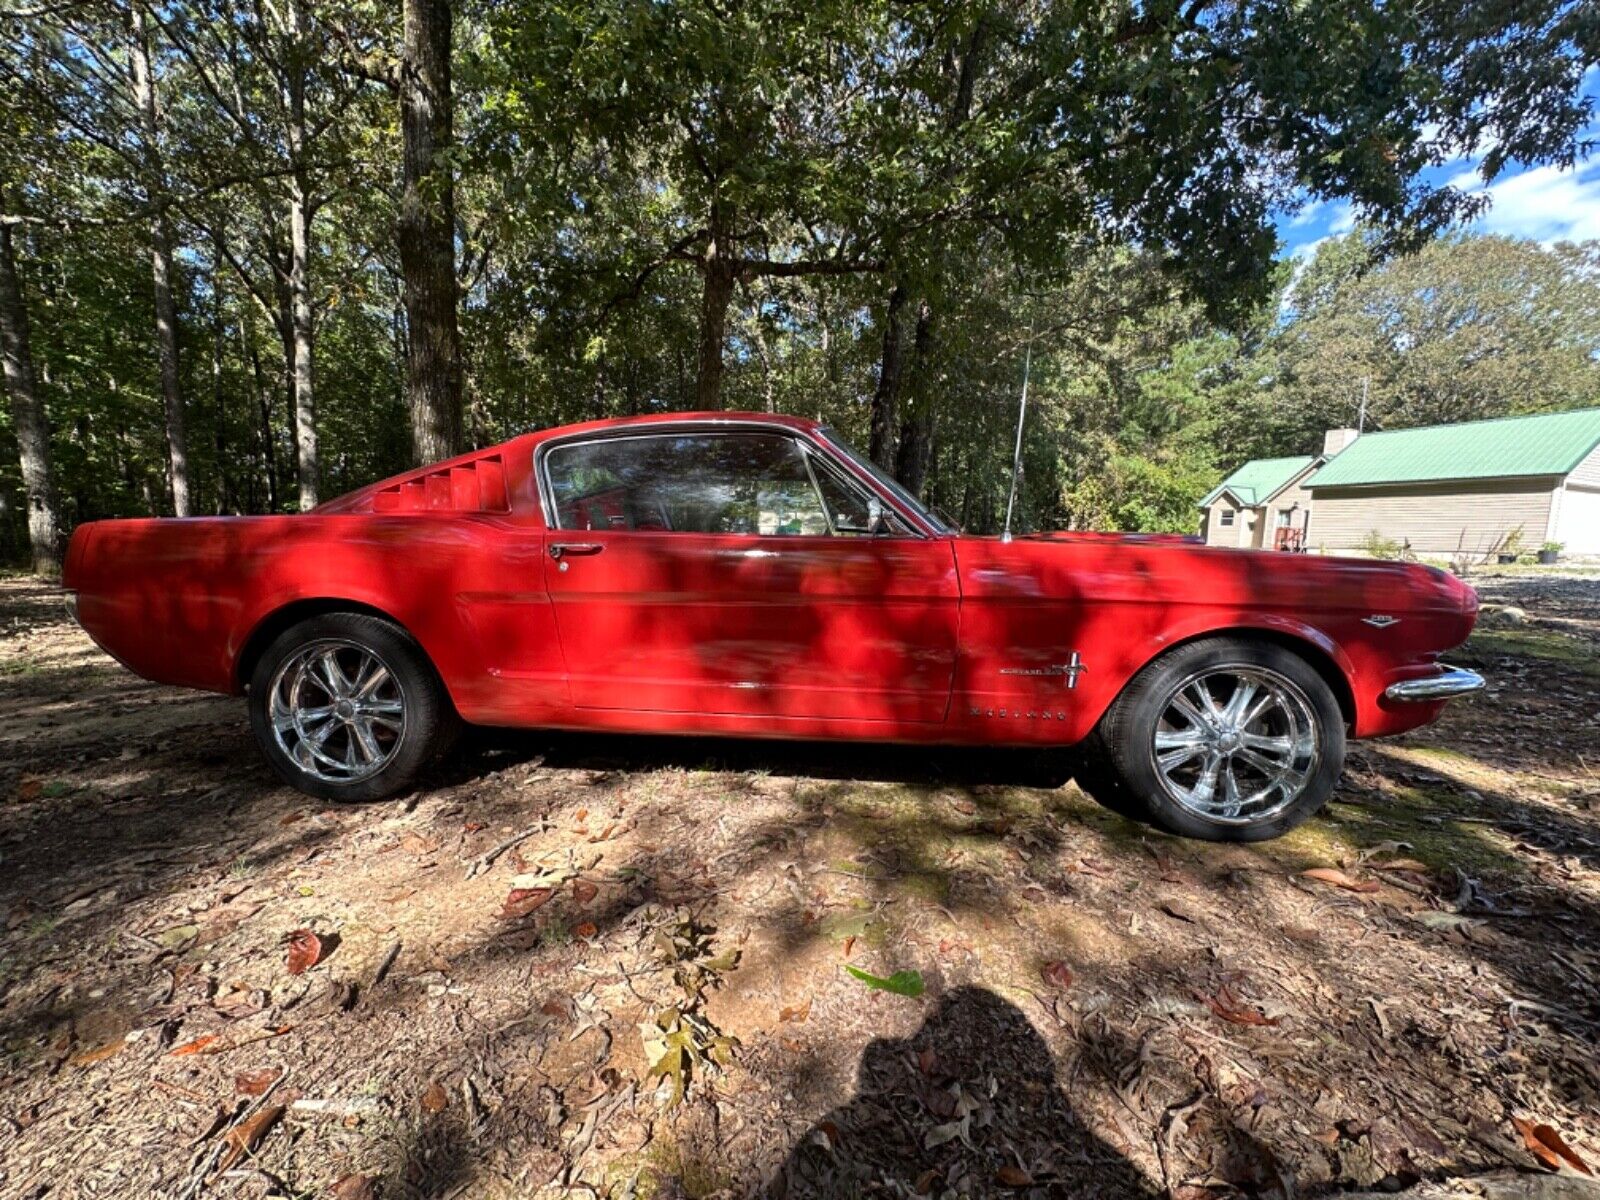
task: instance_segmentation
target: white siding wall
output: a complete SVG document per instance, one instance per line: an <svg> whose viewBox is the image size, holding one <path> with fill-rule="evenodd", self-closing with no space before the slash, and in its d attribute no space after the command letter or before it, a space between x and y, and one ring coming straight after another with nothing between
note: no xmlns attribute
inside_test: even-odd
<svg viewBox="0 0 1600 1200"><path fill-rule="evenodd" d="M1600 446L1597 446L1567 477L1568 486L1574 484L1587 487L1600 488Z"/></svg>
<svg viewBox="0 0 1600 1200"><path fill-rule="evenodd" d="M1354 488L1319 488L1314 497L1309 547L1333 552L1358 549L1372 529L1397 542L1408 542L1417 553L1446 555L1462 549L1469 553L1485 553L1520 525L1525 549L1537 549L1550 525L1553 498L1561 482L1556 478L1467 481Z"/></svg>
<svg viewBox="0 0 1600 1200"><path fill-rule="evenodd" d="M1553 540L1563 543L1565 555L1600 555L1600 487L1580 487L1569 483L1561 496Z"/></svg>
<svg viewBox="0 0 1600 1200"><path fill-rule="evenodd" d="M1206 511L1205 541L1208 546L1251 547L1254 532L1258 527L1258 509L1240 509L1229 495L1220 496ZM1222 525L1221 516L1224 511L1233 512L1233 524L1229 526Z"/></svg>

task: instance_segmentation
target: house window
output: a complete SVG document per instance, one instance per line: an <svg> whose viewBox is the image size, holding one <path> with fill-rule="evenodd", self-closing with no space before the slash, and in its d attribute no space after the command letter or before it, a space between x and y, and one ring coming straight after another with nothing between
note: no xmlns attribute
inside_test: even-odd
<svg viewBox="0 0 1600 1200"><path fill-rule="evenodd" d="M1234 525L1235 511L1231 509L1226 509L1221 511L1220 520L1221 527L1230 527Z"/></svg>
<svg viewBox="0 0 1600 1200"><path fill-rule="evenodd" d="M1278 510L1276 516L1276 525L1280 528L1287 528L1291 527L1293 518L1293 510Z"/></svg>

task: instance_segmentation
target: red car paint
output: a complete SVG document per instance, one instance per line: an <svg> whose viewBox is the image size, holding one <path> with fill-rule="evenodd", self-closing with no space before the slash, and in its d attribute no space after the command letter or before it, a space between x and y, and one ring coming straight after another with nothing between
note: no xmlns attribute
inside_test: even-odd
<svg viewBox="0 0 1600 1200"><path fill-rule="evenodd" d="M1331 679L1356 737L1395 733L1434 719L1443 704L1385 701L1387 685L1435 673L1437 656L1467 638L1478 610L1474 592L1444 572L1416 565L1199 547L1184 539L1057 533L1008 541L941 533L903 505L898 509L917 536L829 537L549 528L534 468L541 445L672 423L776 427L830 456L892 508L892 496L832 448L813 422L755 414L712 413L634 418L547 430L369 486L304 515L100 521L77 528L64 576L84 629L131 671L161 683L239 694L265 642L300 615L345 606L377 611L406 628L433 661L463 719L489 725L983 744L1070 744L1084 737L1135 672L1169 647L1210 633L1245 632L1294 645ZM1364 619L1381 615L1399 619L1378 628Z"/></svg>

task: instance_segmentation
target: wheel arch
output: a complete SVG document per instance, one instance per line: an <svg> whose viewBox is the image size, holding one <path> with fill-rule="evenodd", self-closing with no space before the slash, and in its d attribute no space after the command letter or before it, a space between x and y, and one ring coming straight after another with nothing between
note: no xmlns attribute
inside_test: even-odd
<svg viewBox="0 0 1600 1200"><path fill-rule="evenodd" d="M1162 647L1135 671L1121 690L1125 691L1152 663L1192 643L1215 638L1232 638L1276 645L1299 656L1318 673L1334 694L1347 727L1353 728L1357 718L1356 701L1349 668L1333 643L1309 630L1297 627L1274 627L1251 625L1230 625L1193 632Z"/></svg>
<svg viewBox="0 0 1600 1200"><path fill-rule="evenodd" d="M236 657L233 670L235 692L245 691L258 662L270 644L287 629L309 618L336 613L348 613L371 616L393 625L415 644L432 667L432 661L414 633L393 614L371 604L342 597L315 597L297 599L272 610L261 617L245 639Z"/></svg>

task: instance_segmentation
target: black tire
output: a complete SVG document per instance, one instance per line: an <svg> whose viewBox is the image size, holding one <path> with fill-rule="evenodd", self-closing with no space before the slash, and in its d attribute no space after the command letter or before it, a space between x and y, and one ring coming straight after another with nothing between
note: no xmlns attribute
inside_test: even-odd
<svg viewBox="0 0 1600 1200"><path fill-rule="evenodd" d="M252 730L268 763L286 783L307 794L331 801L362 802L384 799L409 789L422 771L452 748L462 724L435 669L417 643L395 624L367 614L330 613L303 620L275 638L255 666L248 689ZM298 720L279 733L274 724L274 688L281 689L277 713L289 711L284 702L298 663L306 663L304 679L295 694L308 697L304 713L316 708L335 708L333 688L324 684L311 662L330 651L347 667L373 661L388 673L372 702L374 711L384 707L385 715L369 717L364 723L368 746L376 746L376 754L359 763L366 749L351 723L362 718L358 710L319 719L314 731ZM346 706L365 703L351 693ZM336 727L331 735L323 733L323 721ZM375 668L368 678L380 678Z"/></svg>
<svg viewBox="0 0 1600 1200"><path fill-rule="evenodd" d="M1104 744L1097 729L1076 748L1073 778L1079 789L1108 811L1135 822L1147 822L1150 817L1148 806L1141 797L1132 792L1123 781L1112 761L1109 750Z"/></svg>
<svg viewBox="0 0 1600 1200"><path fill-rule="evenodd" d="M1345 721L1333 691L1315 668L1291 650L1275 643L1219 636L1187 644L1153 661L1136 676L1104 715L1093 737L1107 752L1109 764L1124 788L1140 800L1152 823L1175 834L1209 841L1256 842L1279 836L1313 816L1329 799L1342 771L1345 749ZM1191 803L1181 802L1170 789L1156 763L1155 738L1164 715L1177 692L1201 677L1226 679L1229 671L1245 672L1244 678L1278 687L1294 709L1303 704L1307 727L1314 727L1314 747L1307 755L1302 784L1290 800L1285 787L1263 802L1259 814L1207 815L1191 797L1201 786L1190 787ZM1224 763L1234 763L1233 754L1248 755L1249 749L1237 749L1224 756ZM1244 765L1239 772L1260 780L1253 765Z"/></svg>

